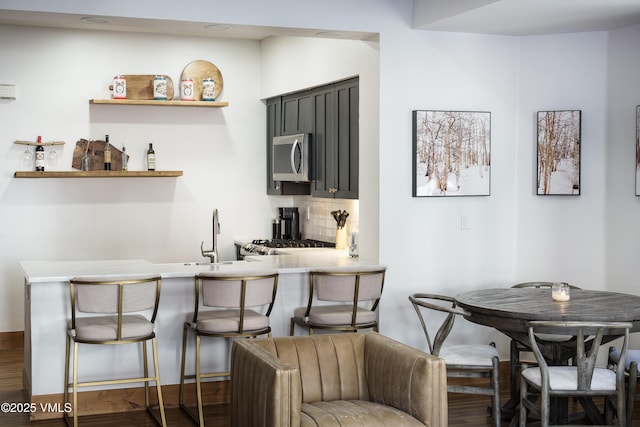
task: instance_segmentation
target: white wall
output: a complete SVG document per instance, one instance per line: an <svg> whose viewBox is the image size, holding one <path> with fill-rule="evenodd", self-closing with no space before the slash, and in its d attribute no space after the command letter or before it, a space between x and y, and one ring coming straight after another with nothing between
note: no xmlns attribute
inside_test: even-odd
<svg viewBox="0 0 640 427"><path fill-rule="evenodd" d="M416 31L406 28L381 39L381 118L381 182L381 260L390 266L384 302L381 306L381 331L416 346L424 346L424 338L418 333L419 323L407 299L410 293L427 292L454 295L462 291L509 284L514 276L515 253L517 249L515 207L515 146L517 91L517 38ZM491 111L491 197L411 198L412 169L411 111L428 110ZM459 332L458 340L464 341L479 328L466 324L465 331ZM461 214L469 215L470 230L461 230ZM500 335L482 327L480 334Z"/></svg>
<svg viewBox="0 0 640 427"><path fill-rule="evenodd" d="M609 289L622 292L638 293L638 256L640 252L640 197L635 196L635 131L636 121L635 114L636 106L640 104L640 84L639 80L640 60L640 52L637 46L640 39L640 26L633 26L611 32L609 36L608 49L609 66L608 70L608 94L606 106L608 119L606 163L607 168L606 209L606 254L605 261L607 268L606 281Z"/></svg>
<svg viewBox="0 0 640 427"><path fill-rule="evenodd" d="M605 196L611 189L606 182L607 118L607 33L596 32L549 36L524 37L519 40L520 58L518 68L520 82L518 90L518 118L519 126L516 143L518 147L517 160L518 239L517 254L517 281L564 281L589 289L606 289L605 272ZM536 196L536 112L551 110L582 110L581 147L581 196Z"/></svg>
<svg viewBox="0 0 640 427"><path fill-rule="evenodd" d="M0 240L0 331L23 330L22 276L18 260L105 259L142 258L157 261L201 260L200 245L204 239L206 249L211 247L211 213L213 208L220 208L221 232L219 239L222 259L235 259L233 239L242 236L270 235L270 204L266 195L264 154L265 110L260 98L260 46L258 41L224 40L122 33L0 26L1 82L15 84L18 89L18 100L0 102L0 139L3 149L0 158ZM158 170L184 170L184 177L163 179L105 179L33 180L12 178L25 147L13 144L14 139L35 141L37 134L47 140L64 140L68 144L58 149L61 169L69 170L75 143L80 138L103 138L107 132L113 145L125 144L131 157L130 170L142 169L144 151L150 141L156 150ZM115 74L168 74L178 85L182 68L195 59L205 59L217 64L223 76L224 87L221 99L229 102L229 107L220 109L89 105L89 98L109 98L108 85Z"/></svg>

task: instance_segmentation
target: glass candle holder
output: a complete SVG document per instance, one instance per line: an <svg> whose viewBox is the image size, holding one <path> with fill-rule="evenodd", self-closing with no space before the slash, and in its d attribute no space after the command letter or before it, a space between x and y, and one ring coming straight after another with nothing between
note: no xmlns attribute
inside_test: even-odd
<svg viewBox="0 0 640 427"><path fill-rule="evenodd" d="M565 302L570 300L570 287L567 283L557 282L552 285L552 300L554 301Z"/></svg>

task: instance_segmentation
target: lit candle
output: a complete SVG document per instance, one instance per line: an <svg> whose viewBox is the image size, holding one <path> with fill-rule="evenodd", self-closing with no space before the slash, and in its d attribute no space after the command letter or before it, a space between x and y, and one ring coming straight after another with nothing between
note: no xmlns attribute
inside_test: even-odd
<svg viewBox="0 0 640 427"><path fill-rule="evenodd" d="M552 300L561 302L570 301L570 288L568 284L559 282L552 285Z"/></svg>

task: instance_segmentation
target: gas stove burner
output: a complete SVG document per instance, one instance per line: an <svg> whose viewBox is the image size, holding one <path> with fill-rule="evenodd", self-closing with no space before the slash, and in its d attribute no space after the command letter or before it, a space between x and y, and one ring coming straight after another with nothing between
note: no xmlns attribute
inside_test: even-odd
<svg viewBox="0 0 640 427"><path fill-rule="evenodd" d="M279 255L283 253L277 249L296 248L335 248L335 243L319 241L320 240L306 239L297 240L293 239L275 239L271 240L261 239L255 239L250 243L240 244L236 243L236 256L238 260L243 260L245 256L258 255Z"/></svg>
<svg viewBox="0 0 640 427"><path fill-rule="evenodd" d="M257 245L263 246L271 248L328 248L335 247L335 243L326 242L310 239L303 239L299 240L295 239L283 239L263 240L257 239L252 241L252 244Z"/></svg>

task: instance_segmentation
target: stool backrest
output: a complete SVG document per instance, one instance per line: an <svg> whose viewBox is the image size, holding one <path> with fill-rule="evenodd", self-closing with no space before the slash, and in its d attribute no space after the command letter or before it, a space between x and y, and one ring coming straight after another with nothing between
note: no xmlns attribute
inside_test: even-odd
<svg viewBox="0 0 640 427"><path fill-rule="evenodd" d="M310 283L311 293L315 293L316 298L323 301L342 302L349 302L355 304L360 301L374 301L373 311L377 305L382 294L386 269L380 266L373 267L362 267L351 269L337 269L315 270L310 272Z"/></svg>
<svg viewBox="0 0 640 427"><path fill-rule="evenodd" d="M542 352L541 340L538 335L555 334L576 336L576 348L573 363L577 372L578 391L591 391L591 384L598 354L604 336L611 335L623 336L621 358L623 363L626 356L629 337L629 331L633 325L629 322L599 322L577 321L531 321L527 323L530 346L541 370L541 374L544 379L543 384L549 384L548 380L549 376L548 363ZM616 372L619 385L623 382L624 372Z"/></svg>
<svg viewBox="0 0 640 427"><path fill-rule="evenodd" d="M552 288L554 282L525 282L523 283L519 283L512 286L510 287L515 288ZM571 289L582 289L577 286L568 284Z"/></svg>
<svg viewBox="0 0 640 427"><path fill-rule="evenodd" d="M278 271L270 271L220 272L209 272L201 273L195 277L195 301L194 322L201 306L243 310L248 307L267 306L266 315L270 315L275 299L279 277Z"/></svg>
<svg viewBox="0 0 640 427"><path fill-rule="evenodd" d="M428 346L429 353L438 357L444 343L452 329L457 316L464 316L465 312L460 308L456 306L455 299L449 296L429 293L418 293L408 296L415 310L421 324ZM441 316L433 316L433 312L439 312Z"/></svg>
<svg viewBox="0 0 640 427"><path fill-rule="evenodd" d="M122 315L128 313L150 311L149 321L154 324L156 317L160 298L161 284L162 280L160 276L146 276L142 277L125 277L115 278L77 277L70 280L71 316L71 328L75 329L76 318L78 313L89 313L111 315L118 315L118 337L121 337Z"/></svg>

